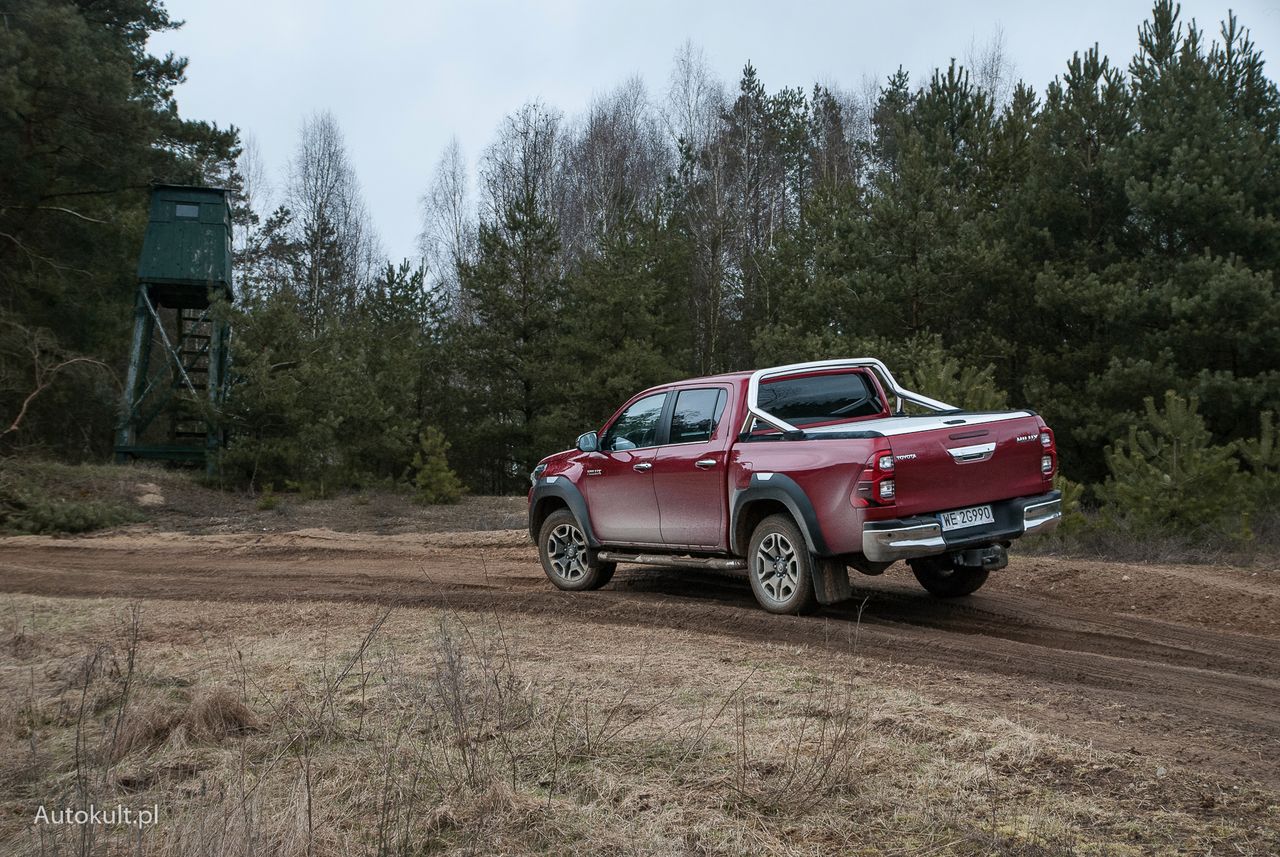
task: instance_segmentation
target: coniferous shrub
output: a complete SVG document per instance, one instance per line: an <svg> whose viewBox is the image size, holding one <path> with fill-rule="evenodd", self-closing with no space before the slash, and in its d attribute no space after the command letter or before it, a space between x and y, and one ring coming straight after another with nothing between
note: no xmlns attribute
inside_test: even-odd
<svg viewBox="0 0 1280 857"><path fill-rule="evenodd" d="M1085 492L1085 486L1064 476L1059 472L1054 479L1054 488L1061 492L1062 517L1057 533L1061 536L1071 536L1081 532L1088 522L1082 506L1082 502Z"/></svg>
<svg viewBox="0 0 1280 857"><path fill-rule="evenodd" d="M1197 398L1185 399L1170 390L1165 396L1163 409L1158 409L1152 397L1145 398L1145 416L1140 424L1132 426L1127 437L1106 448L1105 456L1110 475L1098 490L1105 515L1137 535L1172 535L1199 542L1219 538L1238 540L1249 538L1250 486L1248 477L1240 470L1235 443L1215 445L1199 411Z"/></svg>
<svg viewBox="0 0 1280 857"><path fill-rule="evenodd" d="M935 337L916 337L908 347L899 380L909 388L928 396L970 411L999 410L1009 407L1007 393L995 382L995 365L989 364L980 368L965 364L953 353L944 347L940 338Z"/></svg>
<svg viewBox="0 0 1280 857"><path fill-rule="evenodd" d="M41 534L71 534L103 529L139 520L142 516L135 510L119 504L100 500L85 500L54 496L42 489L21 486L12 478L0 475L0 533Z"/></svg>
<svg viewBox="0 0 1280 857"><path fill-rule="evenodd" d="M440 429L429 426L419 434L419 450L415 453L410 469L413 475L411 480L415 490L415 499L421 504L451 504L460 500L464 490L461 482L448 464L447 455L450 446Z"/></svg>
<svg viewBox="0 0 1280 857"><path fill-rule="evenodd" d="M1277 442L1275 421L1273 412L1264 412L1260 419L1260 432L1258 437L1245 440L1239 444L1240 455L1251 477L1251 489L1256 507L1261 511L1274 512L1280 503L1280 446Z"/></svg>
<svg viewBox="0 0 1280 857"><path fill-rule="evenodd" d="M968 364L945 346L940 335L920 334L900 341L883 338L859 339L841 349L850 356L873 356L885 362L897 381L906 388L965 410L978 411L1009 408L1008 394L995 381L995 366L989 363L981 367ZM833 353L818 356L837 356Z"/></svg>

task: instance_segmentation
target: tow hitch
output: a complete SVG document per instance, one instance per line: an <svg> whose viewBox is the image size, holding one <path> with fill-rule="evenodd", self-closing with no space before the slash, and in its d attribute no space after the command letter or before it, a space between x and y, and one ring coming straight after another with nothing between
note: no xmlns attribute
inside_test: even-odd
<svg viewBox="0 0 1280 857"><path fill-rule="evenodd" d="M1008 565L1007 551L1005 546L998 544L952 552L951 557L954 565L959 566L985 569L989 571L1003 569Z"/></svg>

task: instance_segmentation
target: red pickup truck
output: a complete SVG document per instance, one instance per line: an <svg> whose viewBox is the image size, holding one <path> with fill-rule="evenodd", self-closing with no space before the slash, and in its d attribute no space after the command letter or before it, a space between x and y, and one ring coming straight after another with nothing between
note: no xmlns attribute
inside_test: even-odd
<svg viewBox="0 0 1280 857"><path fill-rule="evenodd" d="M984 584L989 572L1007 565L1006 547L1019 536L1053 530L1061 516L1061 495L1051 487L1058 462L1053 432L1032 411L966 412L901 387L879 359L840 359L692 379L644 390L625 403L602 427L578 437L576 448L544 458L532 472L528 526L547 576L560 589L579 591L605 586L619 562L746 570L758 603L772 613L800 613L850 597L849 567L874 576L898 560L906 560L923 588L940 598L968 595Z"/></svg>

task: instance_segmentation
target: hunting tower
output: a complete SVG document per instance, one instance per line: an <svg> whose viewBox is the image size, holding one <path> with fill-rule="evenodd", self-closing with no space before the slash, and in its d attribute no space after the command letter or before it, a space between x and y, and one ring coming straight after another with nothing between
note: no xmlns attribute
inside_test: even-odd
<svg viewBox="0 0 1280 857"><path fill-rule="evenodd" d="M139 266L131 352L115 446L116 462L140 458L212 464L212 454L224 441L214 419L226 393L228 326L211 311L211 301L217 296L232 300L231 228L228 191L216 188L157 185L152 190L149 215Z"/></svg>

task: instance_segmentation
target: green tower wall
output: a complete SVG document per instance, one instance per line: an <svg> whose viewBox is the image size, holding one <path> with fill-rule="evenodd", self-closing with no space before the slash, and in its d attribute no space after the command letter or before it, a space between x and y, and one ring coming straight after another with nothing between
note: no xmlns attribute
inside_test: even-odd
<svg viewBox="0 0 1280 857"><path fill-rule="evenodd" d="M166 305L196 307L206 305L209 288L223 289L230 298L232 278L231 223L227 193L224 189L169 186L158 186L153 189L148 223L138 269L138 282L152 285L157 298Z"/></svg>

